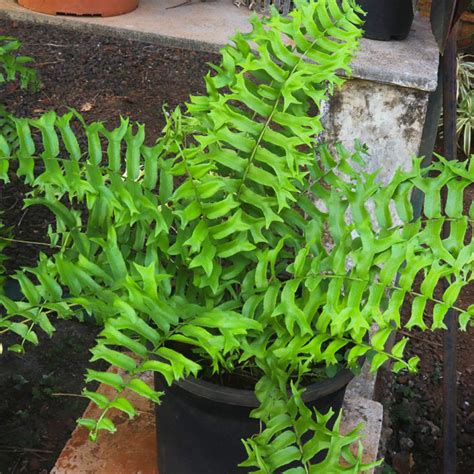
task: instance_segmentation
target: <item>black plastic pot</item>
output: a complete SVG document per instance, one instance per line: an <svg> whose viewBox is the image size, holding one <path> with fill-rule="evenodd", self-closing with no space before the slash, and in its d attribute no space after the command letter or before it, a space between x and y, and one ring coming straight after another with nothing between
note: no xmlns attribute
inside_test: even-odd
<svg viewBox="0 0 474 474"><path fill-rule="evenodd" d="M408 36L414 17L412 0L358 0L358 3L367 14L365 18L365 23L364 27L365 31L364 35L366 38L378 40L403 40Z"/></svg>
<svg viewBox="0 0 474 474"><path fill-rule="evenodd" d="M227 388L197 379L190 379L176 382L169 388L158 375L155 379L156 388L166 392L162 404L156 408L156 418L158 453L158 466L160 474L239 474L250 471L236 466L247 457L241 439L250 437L259 431L259 421L249 418L250 411L259 405L253 391ZM325 414L331 407L336 413L341 409L347 385L354 376L350 370L342 370L334 378L321 381L307 387L303 399L310 408L315 408ZM314 460L318 461L324 459L326 453L322 452Z"/></svg>

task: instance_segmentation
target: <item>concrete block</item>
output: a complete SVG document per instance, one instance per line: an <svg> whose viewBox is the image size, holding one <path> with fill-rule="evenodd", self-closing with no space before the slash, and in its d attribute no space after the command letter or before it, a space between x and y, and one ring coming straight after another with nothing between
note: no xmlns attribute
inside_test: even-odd
<svg viewBox="0 0 474 474"><path fill-rule="evenodd" d="M374 399L374 392L377 375L374 373L370 372L370 364L366 361L363 365L360 374L353 379L349 384L346 391L346 398L351 397L364 398L370 400Z"/></svg>
<svg viewBox="0 0 474 474"><path fill-rule="evenodd" d="M353 149L354 140L358 139L368 146L368 158L366 171L382 170L379 177L382 182L388 182L397 168L410 169L413 157L418 155L426 112L428 100L428 93L424 91L365 80L353 79L346 82L343 87L335 92L326 109L323 118L325 129L324 138L331 143L340 142L348 149Z"/></svg>
<svg viewBox="0 0 474 474"><path fill-rule="evenodd" d="M346 396L344 403L344 408L343 419L341 425L341 431L346 434L363 423L363 427L361 430L362 442L364 450L363 457L364 463L371 463L378 459L378 455L379 445L382 427L383 413L383 407L381 403L371 400L354 396Z"/></svg>

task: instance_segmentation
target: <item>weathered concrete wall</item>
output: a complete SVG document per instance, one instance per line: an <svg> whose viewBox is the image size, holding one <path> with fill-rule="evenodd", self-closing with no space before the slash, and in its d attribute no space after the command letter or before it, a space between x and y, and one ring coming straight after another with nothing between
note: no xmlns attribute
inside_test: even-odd
<svg viewBox="0 0 474 474"><path fill-rule="evenodd" d="M325 138L332 142L339 141L351 149L356 138L369 147L368 167L370 171L381 169L380 179L387 181L398 167L409 168L413 157L418 155L426 113L429 94L436 90L439 52L428 21L416 17L409 35L404 41L377 41L362 39L359 50L351 66L353 75L345 84L342 89L338 90L325 107L324 118L326 129Z"/></svg>
<svg viewBox="0 0 474 474"><path fill-rule="evenodd" d="M331 142L340 142L349 149L353 148L354 139L358 139L369 147L368 171L381 170L380 178L384 181L388 179L399 166L409 170L412 158L418 154L426 111L428 99L428 92L397 86L356 79L351 79L346 82L342 89L338 90L327 105L323 119L326 131L324 138Z"/></svg>

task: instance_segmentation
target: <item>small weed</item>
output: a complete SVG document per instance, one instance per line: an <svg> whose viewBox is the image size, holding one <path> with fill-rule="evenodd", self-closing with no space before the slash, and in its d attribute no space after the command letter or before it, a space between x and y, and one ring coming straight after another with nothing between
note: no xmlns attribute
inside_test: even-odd
<svg viewBox="0 0 474 474"><path fill-rule="evenodd" d="M13 389L17 391L22 391L24 388L29 382L27 379L20 374L15 374L10 377L13 387Z"/></svg>
<svg viewBox="0 0 474 474"><path fill-rule="evenodd" d="M20 410L16 412L16 415L18 419L26 421L27 420L30 418L31 414L29 410Z"/></svg>
<svg viewBox="0 0 474 474"><path fill-rule="evenodd" d="M32 392L34 400L43 400L50 397L52 393L56 392L57 380L54 376L54 372L49 372L51 373L43 375L37 386L33 387Z"/></svg>
<svg viewBox="0 0 474 474"><path fill-rule="evenodd" d="M408 400L416 399L417 395L416 393L413 389L413 388L408 385L404 384L394 384L394 389L395 393L400 395L404 398Z"/></svg>
<svg viewBox="0 0 474 474"><path fill-rule="evenodd" d="M406 426L410 426L412 423L412 417L410 411L410 407L408 401L402 400L401 402L393 405L392 416L396 424L398 425L400 424Z"/></svg>

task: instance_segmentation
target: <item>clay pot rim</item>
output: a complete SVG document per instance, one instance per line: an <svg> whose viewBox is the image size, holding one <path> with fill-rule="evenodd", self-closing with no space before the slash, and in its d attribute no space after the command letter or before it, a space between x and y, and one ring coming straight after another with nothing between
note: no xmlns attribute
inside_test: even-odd
<svg viewBox="0 0 474 474"><path fill-rule="evenodd" d="M64 0L18 0L18 4L22 7L40 13L52 15L77 16L100 16L104 17L111 16L116 16L128 13L136 9L139 4L139 0L115 0L112 2L109 0L76 0L65 3Z"/></svg>
<svg viewBox="0 0 474 474"><path fill-rule="evenodd" d="M474 12L469 12L465 11L461 16L461 20L464 21L472 23L474 23Z"/></svg>

